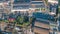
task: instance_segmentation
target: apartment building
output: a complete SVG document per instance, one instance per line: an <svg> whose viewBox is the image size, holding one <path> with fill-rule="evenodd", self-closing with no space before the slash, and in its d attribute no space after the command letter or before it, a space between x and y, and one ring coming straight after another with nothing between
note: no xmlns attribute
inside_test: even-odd
<svg viewBox="0 0 60 34"><path fill-rule="evenodd" d="M50 30L52 30L54 28L54 30L58 29L56 26L54 27L50 25L56 25L54 24L55 22L54 23L55 19L54 16L44 13L35 12L35 13L33 13L33 17L35 17L36 18L36 21L34 22L34 27L36 27L36 28L42 28L43 30L48 31L48 32L45 33L48 34L48 32L50 32ZM39 33L39 34L42 34L42 33ZM34 29L35 30L35 28ZM55 29L55 28L57 28ZM44 33L44 31L43 32ZM35 32L35 31L34 31ZM37 32L38 33L38 32Z"/></svg>
<svg viewBox="0 0 60 34"><path fill-rule="evenodd" d="M1 5L0 8L0 19L2 16L2 14L4 10L3 9Z"/></svg>
<svg viewBox="0 0 60 34"><path fill-rule="evenodd" d="M59 30L58 34L60 34L60 0L58 0L59 4L58 2L58 18L59 16L58 21L58 25L59 23L58 30Z"/></svg>
<svg viewBox="0 0 60 34"><path fill-rule="evenodd" d="M29 9L29 6L30 0L14 0L13 5L13 10L16 9L16 10L23 9Z"/></svg>
<svg viewBox="0 0 60 34"><path fill-rule="evenodd" d="M11 7L9 3L10 3L10 0L0 0L0 14L2 19L7 18L9 17L7 16L11 11L10 10L11 8L9 7Z"/></svg>
<svg viewBox="0 0 60 34"><path fill-rule="evenodd" d="M37 34L49 34L49 25L47 24L41 23L43 22L36 21L35 24L34 29L34 33Z"/></svg>
<svg viewBox="0 0 60 34"><path fill-rule="evenodd" d="M29 7L35 9L35 12L43 12L47 10L45 9L47 9L43 0L32 0L31 3L31 7Z"/></svg>
<svg viewBox="0 0 60 34"><path fill-rule="evenodd" d="M59 17L57 17L58 15L58 0L48 0L48 2L50 5L49 4L50 10L50 12L55 14L53 15L56 15L57 18L55 18L56 19ZM58 31L59 33L58 29L59 31L58 27L58 23L60 22L56 22L59 20L56 21L56 20L55 21L50 23L50 33L48 34L59 34Z"/></svg>

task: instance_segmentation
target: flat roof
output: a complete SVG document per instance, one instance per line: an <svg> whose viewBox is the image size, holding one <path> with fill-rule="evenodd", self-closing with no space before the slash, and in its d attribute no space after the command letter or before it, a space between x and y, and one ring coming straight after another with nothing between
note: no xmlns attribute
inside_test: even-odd
<svg viewBox="0 0 60 34"><path fill-rule="evenodd" d="M0 4L2 2L6 2L11 0L0 0Z"/></svg>
<svg viewBox="0 0 60 34"><path fill-rule="evenodd" d="M47 24L45 24L41 22L35 22L35 25L33 26L41 27L42 28L49 29L50 26Z"/></svg>
<svg viewBox="0 0 60 34"><path fill-rule="evenodd" d="M58 3L58 0L48 0L48 2L53 3Z"/></svg>
<svg viewBox="0 0 60 34"><path fill-rule="evenodd" d="M44 1L42 0L30 0L33 1Z"/></svg>
<svg viewBox="0 0 60 34"><path fill-rule="evenodd" d="M19 11L25 11L23 12L30 10L28 9L13 9L12 12Z"/></svg>
<svg viewBox="0 0 60 34"><path fill-rule="evenodd" d="M31 4L44 4L44 2L31 2Z"/></svg>
<svg viewBox="0 0 60 34"><path fill-rule="evenodd" d="M29 0L14 0L14 4L25 3L29 3L31 1Z"/></svg>
<svg viewBox="0 0 60 34"><path fill-rule="evenodd" d="M49 34L49 30L47 30L39 28L34 27L34 31L35 33L44 34Z"/></svg>
<svg viewBox="0 0 60 34"><path fill-rule="evenodd" d="M15 6L14 4L13 9L29 9L29 5L17 5Z"/></svg>

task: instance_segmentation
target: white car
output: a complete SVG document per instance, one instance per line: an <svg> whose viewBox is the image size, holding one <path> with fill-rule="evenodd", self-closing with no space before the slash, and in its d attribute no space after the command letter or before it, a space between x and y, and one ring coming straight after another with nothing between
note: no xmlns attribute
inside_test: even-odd
<svg viewBox="0 0 60 34"><path fill-rule="evenodd" d="M18 34L22 34L24 32L18 32Z"/></svg>
<svg viewBox="0 0 60 34"><path fill-rule="evenodd" d="M22 31L22 28L20 26L16 26L15 29L17 31Z"/></svg>

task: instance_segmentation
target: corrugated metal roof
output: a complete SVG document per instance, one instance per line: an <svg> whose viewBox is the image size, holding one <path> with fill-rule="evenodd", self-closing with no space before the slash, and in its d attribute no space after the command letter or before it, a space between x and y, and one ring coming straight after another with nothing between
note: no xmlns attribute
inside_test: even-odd
<svg viewBox="0 0 60 34"><path fill-rule="evenodd" d="M14 4L25 3L29 3L31 1L29 0L14 0Z"/></svg>
<svg viewBox="0 0 60 34"><path fill-rule="evenodd" d="M32 7L39 8L44 8L45 6L44 2L31 2L32 6L30 7L34 8Z"/></svg>
<svg viewBox="0 0 60 34"><path fill-rule="evenodd" d="M0 0L0 2L6 2L11 0Z"/></svg>
<svg viewBox="0 0 60 34"><path fill-rule="evenodd" d="M34 1L44 1L42 0L31 0Z"/></svg>
<svg viewBox="0 0 60 34"><path fill-rule="evenodd" d="M34 7L32 5L31 8L46 8L45 7L45 5L34 5Z"/></svg>
<svg viewBox="0 0 60 34"><path fill-rule="evenodd" d="M29 7L29 5L16 5L18 6L13 6L13 9L28 9Z"/></svg>

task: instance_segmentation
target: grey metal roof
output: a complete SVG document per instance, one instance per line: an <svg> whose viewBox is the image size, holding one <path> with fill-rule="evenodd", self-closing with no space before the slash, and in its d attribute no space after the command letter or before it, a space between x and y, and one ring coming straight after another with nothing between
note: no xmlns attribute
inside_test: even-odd
<svg viewBox="0 0 60 34"><path fill-rule="evenodd" d="M29 5L17 5L12 7L14 8L12 9L28 9L29 7Z"/></svg>
<svg viewBox="0 0 60 34"><path fill-rule="evenodd" d="M0 0L0 4L2 2L6 2L11 0Z"/></svg>
<svg viewBox="0 0 60 34"><path fill-rule="evenodd" d="M33 1L44 1L42 0L30 0Z"/></svg>
<svg viewBox="0 0 60 34"><path fill-rule="evenodd" d="M44 4L44 2L31 2L31 4Z"/></svg>
<svg viewBox="0 0 60 34"><path fill-rule="evenodd" d="M33 7L32 5L31 8L45 8L45 5L36 5Z"/></svg>
<svg viewBox="0 0 60 34"><path fill-rule="evenodd" d="M33 4L35 8L41 8L45 7L45 6L44 2L31 2L31 4ZM34 7L32 6L31 6L32 8Z"/></svg>
<svg viewBox="0 0 60 34"><path fill-rule="evenodd" d="M29 3L31 1L29 0L14 0L14 4L18 4L25 3Z"/></svg>

